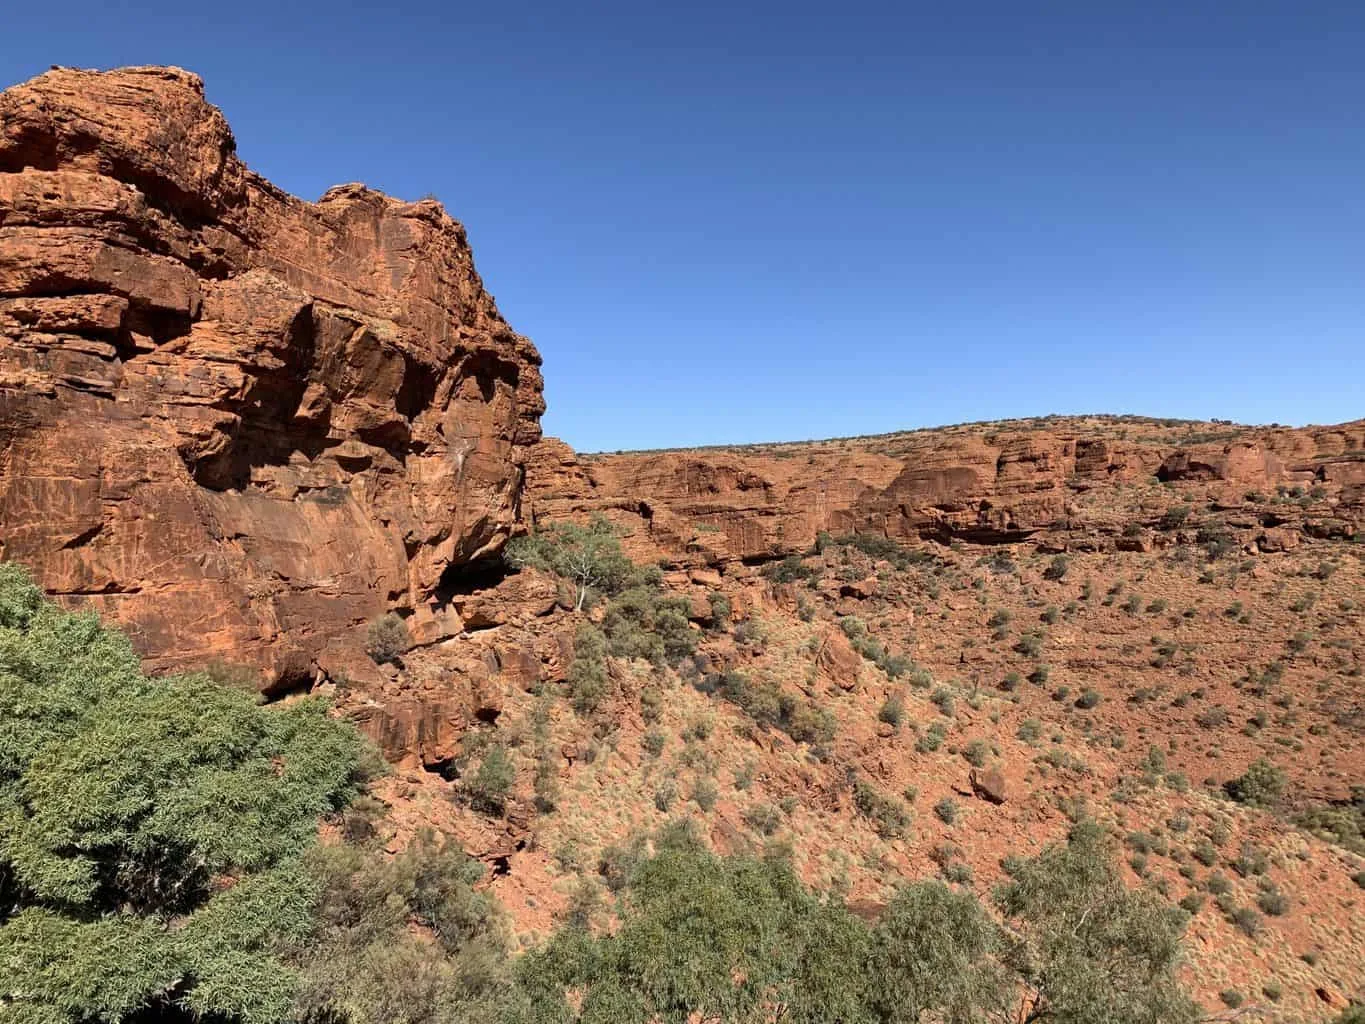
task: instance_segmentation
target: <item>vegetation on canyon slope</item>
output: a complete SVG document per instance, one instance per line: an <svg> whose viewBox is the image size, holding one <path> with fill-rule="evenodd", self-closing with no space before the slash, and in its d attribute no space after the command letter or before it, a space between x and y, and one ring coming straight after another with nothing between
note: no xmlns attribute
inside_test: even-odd
<svg viewBox="0 0 1365 1024"><path fill-rule="evenodd" d="M379 1024L450 1020L559 1021L916 1021L924 1011L944 1020L1192 1021L1198 1013L1174 981L1184 914L1120 882L1109 840L1097 826L1083 822L1066 843L1014 864L991 913L972 896L936 881L911 883L872 924L800 882L781 850L725 858L709 852L683 822L636 843L621 865L618 903L604 908L585 895L550 942L514 960L495 903L476 886L481 870L450 843L425 834L394 857L369 842L376 805L363 791L374 764L357 732L310 699L269 706L201 675L148 679L123 635L44 601L26 573L0 566L0 818L0 1007L15 1022L73 1022L192 1018L259 1024L296 1020Z"/></svg>

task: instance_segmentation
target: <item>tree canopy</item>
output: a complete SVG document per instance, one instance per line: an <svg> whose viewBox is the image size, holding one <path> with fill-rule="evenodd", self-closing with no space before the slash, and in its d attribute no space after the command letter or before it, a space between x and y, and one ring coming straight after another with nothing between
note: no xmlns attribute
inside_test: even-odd
<svg viewBox="0 0 1365 1024"><path fill-rule="evenodd" d="M71 614L45 601L28 576L13 565L0 565L0 992L11 1020L41 1022L116 1020L153 1006L226 1015L252 1024L279 1021L290 1011L295 971L281 956L282 948L312 928L313 884L298 859L314 842L320 817L343 807L363 782L364 746L356 733L313 700L262 708L249 694L220 687L201 675L147 679L127 639L89 614Z"/></svg>
<svg viewBox="0 0 1365 1024"><path fill-rule="evenodd" d="M636 568L622 551L617 531L604 516L597 515L586 525L564 522L512 540L507 547L506 558L515 567L534 567L570 580L575 586L575 608L581 610L594 593L615 594L628 585Z"/></svg>
<svg viewBox="0 0 1365 1024"><path fill-rule="evenodd" d="M901 889L874 924L865 923L837 900L808 891L782 857L717 857L684 830L674 829L655 839L655 853L638 861L627 878L618 928L594 934L581 919L519 963L523 1020L631 1024L692 1021L893 1024L1047 1021L1063 1024L1184 1024L1198 1019L1197 1009L1174 980L1184 916L1144 894L1126 891L1098 827L1082 826L1068 840L1023 863L997 899L1005 922L996 922L974 896L936 881L914 882Z"/></svg>

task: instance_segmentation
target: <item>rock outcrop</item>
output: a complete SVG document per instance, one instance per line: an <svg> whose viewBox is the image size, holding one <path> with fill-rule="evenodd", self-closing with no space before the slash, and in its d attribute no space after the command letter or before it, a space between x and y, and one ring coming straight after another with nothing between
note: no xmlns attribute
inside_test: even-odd
<svg viewBox="0 0 1365 1024"><path fill-rule="evenodd" d="M1133 525L1130 516L1106 517L1112 487L1156 480L1178 486L1195 484L1238 505L1249 492L1274 498L1278 491L1318 495L1310 510L1291 502L1266 511L1267 526L1295 517L1348 537L1365 525L1365 420L1324 428L1229 428L1228 439L1179 443L1174 429L1134 427L1131 440L1112 420L1087 421L1079 418L1064 422L975 425L870 438L786 445L575 456L563 442L547 437L529 455L530 498L535 518L550 521L601 513L619 525L635 558L693 565L757 563L809 550L819 534L874 533L904 542L1037 543L1055 552L1097 536L1120 542L1119 530Z"/></svg>
<svg viewBox="0 0 1365 1024"><path fill-rule="evenodd" d="M542 387L537 350L506 324L476 273L464 231L434 200L407 204L357 185L335 187L314 204L286 195L243 165L223 115L205 100L202 80L179 69L147 67L100 73L59 68L0 94L0 556L29 565L53 595L88 605L129 630L153 669L220 659L268 666L277 688L313 671L329 652L355 651L367 619L397 609L422 641L437 640L462 628L455 603L466 581L518 526L526 447L539 439Z"/></svg>

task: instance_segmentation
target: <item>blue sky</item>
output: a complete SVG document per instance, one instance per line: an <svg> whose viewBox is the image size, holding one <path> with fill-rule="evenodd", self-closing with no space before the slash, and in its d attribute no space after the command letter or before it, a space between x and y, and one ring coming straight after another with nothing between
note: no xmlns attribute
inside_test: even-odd
<svg viewBox="0 0 1365 1024"><path fill-rule="evenodd" d="M9 10L0 39L0 78L7 86L58 64L94 67L171 62L199 72L234 127L243 159L284 188L312 200L332 184L356 179L409 199L433 193L468 227L480 271L510 323L537 342L547 363L547 430L586 450L835 436L1047 412L1103 411L1279 423L1334 422L1365 414L1365 5L1358 2L934 2L397 3L388 11L329 3L74 2Z"/></svg>

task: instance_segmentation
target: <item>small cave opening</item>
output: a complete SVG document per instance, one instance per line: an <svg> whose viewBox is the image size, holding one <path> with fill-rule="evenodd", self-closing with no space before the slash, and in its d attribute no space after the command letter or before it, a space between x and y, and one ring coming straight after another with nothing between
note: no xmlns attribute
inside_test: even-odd
<svg viewBox="0 0 1365 1024"><path fill-rule="evenodd" d="M482 723L491 725L495 725L501 715L502 711L500 708L490 707L479 707L475 713L475 718Z"/></svg>
<svg viewBox="0 0 1365 1024"><path fill-rule="evenodd" d="M296 650L287 652L279 658L273 670L264 674L264 682L258 689L264 703L273 703L292 696L305 695L311 691L316 681L316 667L306 654Z"/></svg>
<svg viewBox="0 0 1365 1024"><path fill-rule="evenodd" d="M426 772L439 776L444 782L456 782L460 776L459 768L454 757L447 757L423 763L423 767Z"/></svg>
<svg viewBox="0 0 1365 1024"><path fill-rule="evenodd" d="M433 403L441 378L435 371L403 353L404 371L403 378L395 398L395 407L398 413L409 421L414 420Z"/></svg>
<svg viewBox="0 0 1365 1024"><path fill-rule="evenodd" d="M491 862L491 877L496 878L510 876L511 872L510 855L505 855L492 858Z"/></svg>
<svg viewBox="0 0 1365 1024"><path fill-rule="evenodd" d="M496 587L512 572L501 555L477 559L466 563L450 563L443 571L435 589L435 597L442 603L447 603L456 597L470 596L476 592Z"/></svg>

